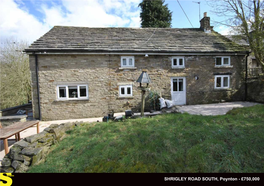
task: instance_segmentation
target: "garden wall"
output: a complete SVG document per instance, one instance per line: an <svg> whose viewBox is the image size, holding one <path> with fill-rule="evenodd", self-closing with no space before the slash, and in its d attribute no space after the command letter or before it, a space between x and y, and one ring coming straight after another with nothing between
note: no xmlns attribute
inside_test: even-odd
<svg viewBox="0 0 264 186"><path fill-rule="evenodd" d="M25 122L27 119L26 120L27 116L28 115L16 115L12 116L4 116L0 117L0 125L1 125L0 127L1 129L1 126L4 127L11 125L17 122Z"/></svg>
<svg viewBox="0 0 264 186"><path fill-rule="evenodd" d="M52 124L42 132L38 134L30 136L14 144L11 148L9 152L3 159L2 163L2 167L0 167L0 172L18 173L25 172L29 169L30 166L38 164L44 161L47 155L50 151L50 148L59 141L61 141L65 136L67 131L72 130L79 123L67 123L63 124Z"/></svg>
<svg viewBox="0 0 264 186"><path fill-rule="evenodd" d="M252 101L264 103L264 75L262 76L261 76L256 80L252 81L254 80L249 80L247 84L248 88L247 86L247 99L248 101Z"/></svg>

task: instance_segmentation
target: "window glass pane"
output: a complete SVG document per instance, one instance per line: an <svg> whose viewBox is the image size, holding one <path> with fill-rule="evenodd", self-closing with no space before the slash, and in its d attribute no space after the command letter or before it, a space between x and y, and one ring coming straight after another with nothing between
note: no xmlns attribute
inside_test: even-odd
<svg viewBox="0 0 264 186"><path fill-rule="evenodd" d="M123 86L121 89L121 95L124 95L125 93L125 88Z"/></svg>
<svg viewBox="0 0 264 186"><path fill-rule="evenodd" d="M183 59L179 59L179 65L182 66L183 66Z"/></svg>
<svg viewBox="0 0 264 186"><path fill-rule="evenodd" d="M177 59L173 59L173 65L176 66L177 64Z"/></svg>
<svg viewBox="0 0 264 186"><path fill-rule="evenodd" d="M131 88L129 87L127 87L127 94L130 95L131 93Z"/></svg>
<svg viewBox="0 0 264 186"><path fill-rule="evenodd" d="M173 79L173 91L178 91L177 79Z"/></svg>
<svg viewBox="0 0 264 186"><path fill-rule="evenodd" d="M86 86L80 86L80 97L87 97L86 92Z"/></svg>
<svg viewBox="0 0 264 186"><path fill-rule="evenodd" d="M132 58L129 58L129 64L131 67L133 63L132 60L133 62Z"/></svg>
<svg viewBox="0 0 264 186"><path fill-rule="evenodd" d="M124 66L127 65L126 60L126 58L123 58L123 64Z"/></svg>
<svg viewBox="0 0 264 186"><path fill-rule="evenodd" d="M216 87L221 87L221 77L217 77L216 80Z"/></svg>
<svg viewBox="0 0 264 186"><path fill-rule="evenodd" d="M229 64L229 58L224 58L224 64L227 65Z"/></svg>
<svg viewBox="0 0 264 186"><path fill-rule="evenodd" d="M216 58L216 65L222 65L221 62L221 58Z"/></svg>
<svg viewBox="0 0 264 186"><path fill-rule="evenodd" d="M68 87L69 91L69 98L77 98L78 97L77 90L77 86L70 86Z"/></svg>
<svg viewBox="0 0 264 186"><path fill-rule="evenodd" d="M66 98L66 87L59 87L59 98Z"/></svg>
<svg viewBox="0 0 264 186"><path fill-rule="evenodd" d="M228 77L224 77L223 82L224 80L223 84L223 87L228 87Z"/></svg>
<svg viewBox="0 0 264 186"><path fill-rule="evenodd" d="M183 79L179 79L179 91L183 91Z"/></svg>

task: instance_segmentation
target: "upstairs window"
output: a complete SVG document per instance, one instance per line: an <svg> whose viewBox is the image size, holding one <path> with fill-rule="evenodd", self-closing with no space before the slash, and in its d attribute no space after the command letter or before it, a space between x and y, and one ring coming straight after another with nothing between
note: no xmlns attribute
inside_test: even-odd
<svg viewBox="0 0 264 186"><path fill-rule="evenodd" d="M228 75L218 75L216 76L215 77L215 89L226 89L230 87L230 76Z"/></svg>
<svg viewBox="0 0 264 186"><path fill-rule="evenodd" d="M223 56L225 57L216 57L215 60L215 66L230 66L230 57Z"/></svg>
<svg viewBox="0 0 264 186"><path fill-rule="evenodd" d="M185 68L185 66L184 57L173 57L172 60L172 68Z"/></svg>
<svg viewBox="0 0 264 186"><path fill-rule="evenodd" d="M134 67L135 65L134 60L134 56L122 56L121 59L121 67Z"/></svg>
<svg viewBox="0 0 264 186"><path fill-rule="evenodd" d="M57 88L57 97L59 100L63 100L80 99L88 99L88 85L58 85Z"/></svg>
<svg viewBox="0 0 264 186"><path fill-rule="evenodd" d="M119 96L122 97L132 97L132 85L120 85L119 88Z"/></svg>

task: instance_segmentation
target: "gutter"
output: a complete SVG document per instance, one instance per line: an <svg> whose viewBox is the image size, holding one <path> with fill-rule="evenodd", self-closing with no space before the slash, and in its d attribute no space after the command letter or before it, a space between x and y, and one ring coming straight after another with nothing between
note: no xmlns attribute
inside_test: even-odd
<svg viewBox="0 0 264 186"><path fill-rule="evenodd" d="M183 52L171 51L163 52L143 51L135 51L137 52L125 51L120 52L116 51L111 52L97 51L99 52L93 51L89 52L79 51L40 51L29 52L29 51L26 53L30 54L49 55L143 55L148 54L149 56L152 55L183 55L187 56L196 55L210 56L215 55L227 55L232 56L243 55L243 56L247 54L247 52L229 52L231 51L225 52L221 51L217 52L213 51L207 52Z"/></svg>
<svg viewBox="0 0 264 186"><path fill-rule="evenodd" d="M245 94L244 101L247 101L247 88L248 90L247 86L248 72L248 59L250 52L248 52L246 56L246 61L245 66L246 70L245 77Z"/></svg>
<svg viewBox="0 0 264 186"><path fill-rule="evenodd" d="M38 104L39 118L37 119L41 120L42 116L41 118L41 114L40 99L40 95L39 86L39 82L38 73L39 75L38 70L38 56L34 51L35 60L35 64L36 78L37 90Z"/></svg>

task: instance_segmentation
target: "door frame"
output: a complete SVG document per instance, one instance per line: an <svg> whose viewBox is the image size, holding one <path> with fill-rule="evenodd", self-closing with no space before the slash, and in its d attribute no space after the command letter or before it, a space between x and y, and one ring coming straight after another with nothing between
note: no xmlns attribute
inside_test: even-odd
<svg viewBox="0 0 264 186"><path fill-rule="evenodd" d="M177 79L175 78L179 79L183 79L183 90L185 90L184 103L179 105L186 105L187 100L186 95L187 97L187 91L186 87L187 89L186 82L186 77L181 77L175 76L177 77L171 77L171 98L173 101L173 91L174 93L173 88L173 79Z"/></svg>

